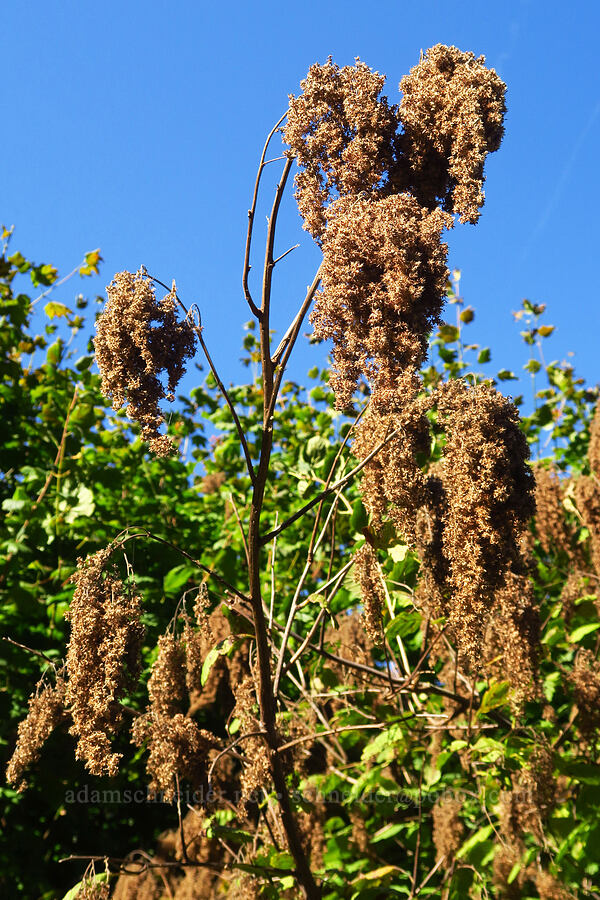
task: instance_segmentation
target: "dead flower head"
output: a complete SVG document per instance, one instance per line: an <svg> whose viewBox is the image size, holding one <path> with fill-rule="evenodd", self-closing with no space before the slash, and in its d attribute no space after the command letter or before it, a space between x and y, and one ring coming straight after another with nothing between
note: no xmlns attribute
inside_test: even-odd
<svg viewBox="0 0 600 900"><path fill-rule="evenodd" d="M316 239L321 238L326 227L325 209L334 197L355 196L363 191L373 191L389 167L397 123L395 107L389 105L386 97L379 97L386 79L358 60L355 65L340 68L329 59L325 65L316 64L310 67L307 77L301 83L302 93L297 97L291 95L284 140L289 144L302 170L296 177L296 197L305 227Z"/></svg>
<svg viewBox="0 0 600 900"><path fill-rule="evenodd" d="M144 631L141 621L141 598L132 585L125 586L114 571L106 571L111 552L109 548L80 561L73 577L76 587L68 614L71 625L71 636L67 651L66 666L68 677L66 697L73 720L71 731L79 739L75 757L85 760L88 770L93 774L116 774L120 755L111 752L110 736L118 730L123 718L120 701L126 691L136 683L140 666L140 654Z"/></svg>
<svg viewBox="0 0 600 900"><path fill-rule="evenodd" d="M439 44L427 51L421 60L400 83L403 98L399 107L399 117L404 129L401 141L403 156L399 165L408 167L408 172L400 171L400 180L407 179L415 196L430 209L440 202L445 210L460 214L460 222L477 223L484 200L482 188L484 164L487 154L499 148L503 134L503 119L506 108L504 98L506 87L494 70L486 67L484 58Z"/></svg>
<svg viewBox="0 0 600 900"><path fill-rule="evenodd" d="M175 389L184 372L185 361L193 356L195 348L195 337L193 329L187 321L179 321L176 316L177 303L174 282L171 292L157 302L153 285L143 267L135 274L126 271L117 274L107 289L108 300L97 322L94 343L97 363L102 376L102 392L112 398L113 405L117 410L127 403L127 415L140 424L142 438L149 442L150 449L158 456L169 456L175 449L168 436L158 433L165 420L158 404L163 398L173 401ZM167 380L166 390L161 379L164 374Z"/></svg>
<svg viewBox="0 0 600 900"><path fill-rule="evenodd" d="M19 723L16 747L7 767L6 773L7 781L19 791L26 790L27 784L24 775L25 771L39 760L42 746L48 739L55 728L65 716L65 706L66 684L63 678L59 673L54 684L39 685L28 701L29 708L26 718Z"/></svg>
<svg viewBox="0 0 600 900"><path fill-rule="evenodd" d="M471 664L479 665L483 635L497 591L505 585L510 572L520 573L523 568L520 546L520 536L534 511L533 476L527 464L529 450L515 406L494 389L482 384L468 389L463 382L451 381L439 387L437 397L438 420L446 432L446 445L442 461L428 487L440 496L439 502L430 504L438 509L437 526L432 529L429 544L422 535L422 555L440 594L444 597L450 626L456 637L460 651Z"/></svg>

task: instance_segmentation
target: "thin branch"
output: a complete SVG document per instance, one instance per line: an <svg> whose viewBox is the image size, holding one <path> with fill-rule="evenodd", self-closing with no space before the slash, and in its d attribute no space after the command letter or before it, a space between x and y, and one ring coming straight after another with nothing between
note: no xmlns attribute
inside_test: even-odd
<svg viewBox="0 0 600 900"><path fill-rule="evenodd" d="M202 335L202 325L193 322L191 315L179 297L176 292L175 296L189 323L197 336L212 373L231 413L243 451L249 476L253 485L255 478L255 473L245 434L231 398L220 377ZM157 278L153 276L149 276L152 280L168 291L170 291L167 285Z"/></svg>
<svg viewBox="0 0 600 900"><path fill-rule="evenodd" d="M260 321L261 317L261 311L256 305L253 300L249 289L248 280L251 267L250 260L251 245L253 230L253 225L262 173L266 165L276 160L269 160L265 162L266 153L271 140L281 124L287 115L287 109L269 133L262 152L256 177L251 207L248 211L248 227L246 240L242 282L244 295L249 306L254 316Z"/></svg>
<svg viewBox="0 0 600 900"><path fill-rule="evenodd" d="M282 260L289 254L296 249L300 247L300 244L296 244L291 247L286 251L278 257L274 259L272 265L274 266Z"/></svg>
<svg viewBox="0 0 600 900"><path fill-rule="evenodd" d="M263 730L257 730L255 731L249 732L242 735L237 738L221 751L217 755L212 761L207 776L207 780L210 787L213 772L219 760L228 753L232 751L242 741L252 737L265 736L266 732Z"/></svg>
<svg viewBox="0 0 600 900"><path fill-rule="evenodd" d="M2 636L2 640L7 642L38 657L42 658L46 662L51 665L56 665L56 660L53 660L42 651L40 651L18 642L7 636Z"/></svg>
<svg viewBox="0 0 600 900"><path fill-rule="evenodd" d="M280 752L287 750L296 745L323 737L328 736L336 736L339 734L350 731L359 731L376 729L381 730L385 728L387 723L373 723L375 724L364 723L366 724L343 726L339 728L330 729L320 732L315 732L308 735L304 735L294 739L280 746Z"/></svg>
<svg viewBox="0 0 600 900"><path fill-rule="evenodd" d="M208 362L212 373L219 387L234 420L238 435L243 451L247 468L252 484L254 484L256 476L245 433L241 425L239 418L232 401L223 383L218 374L201 333L201 327L193 325L194 329L198 337L200 344Z"/></svg>
<svg viewBox="0 0 600 900"><path fill-rule="evenodd" d="M280 180L277 186L270 215L268 221L262 289L260 326L260 337L264 406L264 412L263 419L265 428L269 427L276 398L277 390L273 391L273 366L270 349L270 308L272 281L274 266L273 254L277 221L280 205L293 162L293 157L287 157Z"/></svg>
<svg viewBox="0 0 600 900"><path fill-rule="evenodd" d="M249 554L247 541L243 525L232 492L229 492L229 500L233 508L235 517L239 528L245 553L246 563L249 564Z"/></svg>
<svg viewBox="0 0 600 900"><path fill-rule="evenodd" d="M166 539L154 534L148 530L140 527L136 533L130 534L125 529L126 537L117 537L116 541L120 544L139 537L147 537L157 542L169 547L191 562L201 570L223 586L238 598L246 603L250 602L248 596L230 584L217 573L196 559L186 551Z"/></svg>
<svg viewBox="0 0 600 900"><path fill-rule="evenodd" d="M285 351L285 357L282 362L281 370L278 370L275 383L278 392L286 365L300 330L302 323L311 304L315 294L320 284L321 276L319 267L311 285L307 289L307 293L303 302L298 312L290 324L272 357L272 362L274 366L278 366Z"/></svg>

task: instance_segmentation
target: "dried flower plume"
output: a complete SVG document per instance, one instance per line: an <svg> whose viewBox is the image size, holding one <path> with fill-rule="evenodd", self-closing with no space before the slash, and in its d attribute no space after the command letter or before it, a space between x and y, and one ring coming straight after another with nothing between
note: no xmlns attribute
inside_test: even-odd
<svg viewBox="0 0 600 900"><path fill-rule="evenodd" d="M127 415L139 422L143 439L149 442L150 449L158 456L168 456L175 449L168 436L158 433L165 420L159 406L160 399L173 400L175 389L184 372L185 361L193 356L195 348L195 336L190 324L177 320L175 284L169 294L157 302L153 285L142 267L135 275L126 271L117 274L107 289L108 300L97 322L94 342L97 362L102 376L102 392L112 398L113 405L117 410L127 403ZM164 374L167 380L166 390L161 380Z"/></svg>
<svg viewBox="0 0 600 900"><path fill-rule="evenodd" d="M106 571L112 551L110 547L81 561L72 579L76 586L68 615L71 625L71 636L67 651L66 666L68 675L67 700L73 721L71 732L79 738L75 757L85 760L89 772L99 775L116 773L121 754L111 753L110 737L121 725L123 717L120 700L137 679L140 667L140 654L144 631L141 621L141 597L132 586L125 586L114 572Z"/></svg>

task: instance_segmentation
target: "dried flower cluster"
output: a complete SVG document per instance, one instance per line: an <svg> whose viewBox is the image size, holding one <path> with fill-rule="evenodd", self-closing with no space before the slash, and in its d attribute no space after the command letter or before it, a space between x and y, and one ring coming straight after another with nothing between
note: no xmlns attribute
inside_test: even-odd
<svg viewBox="0 0 600 900"><path fill-rule="evenodd" d="M521 709L524 701L535 698L540 645L541 624L538 605L535 599L531 580L526 576L509 572L506 577L506 583L496 591L496 601L491 613L485 637L483 653L486 672L501 681L508 680L512 688L512 702L515 710Z"/></svg>
<svg viewBox="0 0 600 900"><path fill-rule="evenodd" d="M535 469L535 480L536 484L535 493L536 508L535 525L538 538L544 552L549 553L553 550L568 552L573 540L573 533L565 517L565 509L563 505L565 494L565 487L554 468L547 468L536 464Z"/></svg>
<svg viewBox="0 0 600 900"><path fill-rule="evenodd" d="M441 203L444 209L460 214L460 222L477 223L484 200L482 189L484 164L487 154L499 148L503 135L503 121L506 108L504 100L505 86L494 70L486 68L484 57L477 58L471 53L463 53L455 47L437 45L428 51L421 60L400 83L403 96L399 109L399 117L403 127L402 141L403 163L409 167L408 180L415 195L427 208Z"/></svg>
<svg viewBox="0 0 600 900"><path fill-rule="evenodd" d="M576 655L574 667L569 677L573 687L573 693L578 709L577 725L584 737L592 735L600 726L600 664L591 650L581 649Z"/></svg>
<svg viewBox="0 0 600 900"><path fill-rule="evenodd" d="M417 461L417 453L429 454L431 441L429 423L425 413L428 406L427 398L419 397L420 380L414 372L408 371L399 376L397 392L373 395L367 409L356 430L352 448L355 456L363 460L380 448L363 469L361 493L373 527L380 530L387 512L406 541L415 538L416 512L427 500L424 475Z"/></svg>
<svg viewBox="0 0 600 900"><path fill-rule="evenodd" d="M155 793L162 793L167 801L174 797L178 787L178 780L184 779L195 787L203 785L206 778L206 767L209 750L217 744L214 735L198 726L194 719L182 713L181 708L186 692L186 642L168 631L159 638L159 651L148 682L149 706L146 712L135 721L132 731L132 740L138 746L148 742L149 754L147 770L151 778L149 789Z"/></svg>
<svg viewBox="0 0 600 900"><path fill-rule="evenodd" d="M396 110L380 94L386 79L358 60L354 66L340 68L329 60L325 65L316 64L310 67L306 79L301 82L302 93L297 97L291 96L284 136L302 169L296 178L296 199L305 221L304 226L315 238L321 238L325 229L325 209L335 196L344 197L375 190L390 166L397 127Z"/></svg>
<svg viewBox="0 0 600 900"><path fill-rule="evenodd" d="M453 381L441 386L437 393L438 421L446 433L446 445L441 462L427 481L430 499L421 518L417 541L426 570L420 592L429 591L428 602L446 615L461 652L470 664L478 665L481 660L482 640L497 591L506 585L509 572L523 572L519 538L534 510L532 475L526 464L530 452L520 426L515 406L492 388L482 384L469 389L463 382Z"/></svg>
<svg viewBox="0 0 600 900"><path fill-rule="evenodd" d="M461 221L477 221L482 200L483 167L487 153L497 149L503 136L504 84L480 57L437 44L400 83L404 96L399 107L392 106L380 95L385 79L361 63L341 69L331 63L311 67L299 97L291 96L284 138L297 158L296 195L305 226L323 245L322 286L311 317L317 338L334 339L332 384L339 408L348 407L361 374L370 379L374 394L398 390L398 377L408 368L418 368L426 356L428 335L440 319L447 278L446 245L441 242L442 229L453 227L451 212L460 213Z"/></svg>
<svg viewBox="0 0 600 900"><path fill-rule="evenodd" d="M271 782L271 770L267 746L263 737L259 736L253 736L244 741L244 755L242 772L240 776L241 792L241 801L239 805L239 815L244 815L246 802L255 799ZM245 734L262 730L257 714L257 690L254 680L251 675L246 675L234 688L234 693L236 704L233 713L234 717L240 720L240 732Z"/></svg>
<svg viewBox="0 0 600 900"><path fill-rule="evenodd" d="M345 197L332 204L327 211L327 229L323 241L322 290L317 296L311 320L316 338L334 340L332 384L338 407L345 408L349 405L361 374L368 377L377 396L398 390L398 378L405 370L419 368L426 356L428 335L440 319L447 276L446 258L447 246L441 242L442 229L451 225L451 216L438 209L427 211L408 193L368 199Z"/></svg>
<svg viewBox="0 0 600 900"><path fill-rule="evenodd" d="M354 554L354 575L360 589L364 613L364 622L367 633L374 643L380 644L382 640L382 612L385 607L385 593L375 551L369 543L364 543Z"/></svg>
<svg viewBox="0 0 600 900"><path fill-rule="evenodd" d="M447 868L451 866L456 852L461 845L464 831L464 826L459 815L463 805L456 797L443 797L435 803L432 811L433 823L433 840L436 850L438 860L444 857L444 864Z"/></svg>
<svg viewBox="0 0 600 900"><path fill-rule="evenodd" d="M108 300L98 321L94 343L97 363L102 376L102 392L112 398L113 405L117 410L127 403L127 415L140 423L142 439L149 442L150 449L158 456L169 456L175 448L168 436L158 433L164 419L158 404L163 398L173 401L175 389L184 372L185 361L193 356L195 348L195 334L188 321L180 322L176 316L177 301L174 282L171 292L157 302L153 285L142 267L135 275L126 271L117 274L107 289ZM161 380L164 373L167 379L166 390Z"/></svg>
<svg viewBox="0 0 600 900"><path fill-rule="evenodd" d="M62 676L58 674L55 684L47 684L40 690L36 690L29 699L27 717L18 725L18 734L16 747L7 767L6 773L7 781L19 791L26 790L27 784L24 775L25 771L39 760L42 746L48 739L55 728L65 717L66 684Z"/></svg>
<svg viewBox="0 0 600 900"><path fill-rule="evenodd" d="M115 573L106 570L112 551L110 547L81 561L72 579L76 586L68 615L71 625L71 638L67 649L66 666L68 677L66 697L73 722L70 731L79 738L75 757L85 760L88 770L93 774L116 774L121 754L111 753L110 737L122 724L123 716L120 700L137 680L140 664L140 653L144 632L140 621L141 597L132 586L125 586Z"/></svg>

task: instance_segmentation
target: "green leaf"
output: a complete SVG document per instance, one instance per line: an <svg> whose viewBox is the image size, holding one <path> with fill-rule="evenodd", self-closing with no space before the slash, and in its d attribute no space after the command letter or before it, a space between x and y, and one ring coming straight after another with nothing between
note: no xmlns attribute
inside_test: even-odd
<svg viewBox="0 0 600 900"><path fill-rule="evenodd" d="M509 682L496 682L491 684L483 696L477 715L484 715L489 711L505 704L507 700L508 692L510 687Z"/></svg>
<svg viewBox="0 0 600 900"><path fill-rule="evenodd" d="M53 301L51 301L44 306L44 310L47 316L51 319L57 317L59 318L73 313L66 305Z"/></svg>
<svg viewBox="0 0 600 900"><path fill-rule="evenodd" d="M354 534L360 533L368 524L368 515L361 498L359 498L353 502L352 513L350 521L350 525L351 529Z"/></svg>
<svg viewBox="0 0 600 900"><path fill-rule="evenodd" d="M166 594L171 594L176 592L191 579L197 577L198 571L196 567L188 564L182 564L171 569L163 578L163 589Z"/></svg>
<svg viewBox="0 0 600 900"><path fill-rule="evenodd" d="M491 360L491 353L490 349L486 347L481 350L478 355L477 360L478 364L485 364Z"/></svg>
<svg viewBox="0 0 600 900"><path fill-rule="evenodd" d="M469 837L463 844L456 855L457 860L467 857L472 850L489 838L493 831L493 825L486 825L480 829L474 834Z"/></svg>
<svg viewBox="0 0 600 900"><path fill-rule="evenodd" d="M85 884L100 884L107 881L107 877L106 873L101 873L91 877L91 878L84 879L71 888L64 897L63 900L76 900L82 889Z"/></svg>
<svg viewBox="0 0 600 900"><path fill-rule="evenodd" d="M526 370L533 374L537 373L541 368L541 363L535 359L531 359L522 367Z"/></svg>
<svg viewBox="0 0 600 900"><path fill-rule="evenodd" d="M459 330L456 326L448 324L442 324L439 328L438 332L441 339L444 343L452 343L458 340L459 336Z"/></svg>
<svg viewBox="0 0 600 900"><path fill-rule="evenodd" d="M80 485L77 490L77 501L75 505L71 506L65 517L65 521L69 524L73 524L78 518L88 518L92 516L95 510L95 506L94 495L91 489L84 485Z"/></svg>
<svg viewBox="0 0 600 900"><path fill-rule="evenodd" d="M236 642L234 638L228 637L220 642L211 649L204 660L201 672L201 686L205 685L208 679L211 670L219 657L228 654L234 646Z"/></svg>
<svg viewBox="0 0 600 900"><path fill-rule="evenodd" d="M600 628L600 621L595 623L589 623L582 625L577 628L569 635L568 639L570 643L579 643L584 637Z"/></svg>

